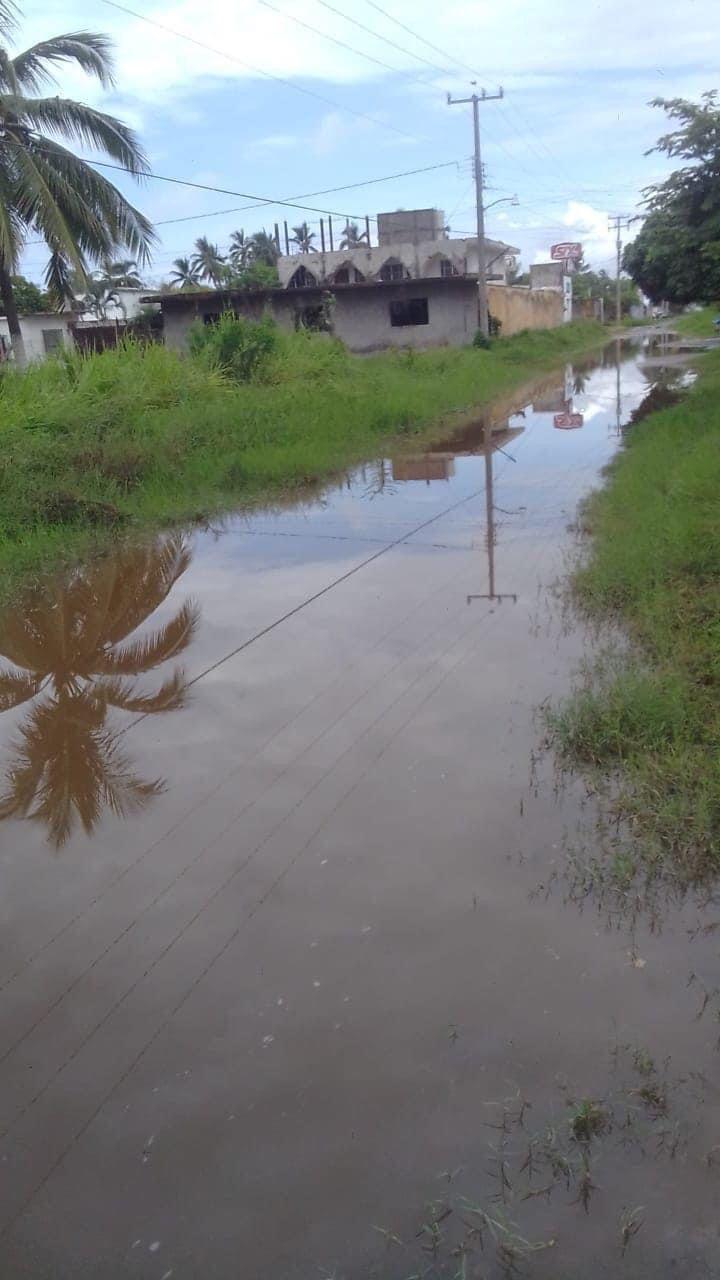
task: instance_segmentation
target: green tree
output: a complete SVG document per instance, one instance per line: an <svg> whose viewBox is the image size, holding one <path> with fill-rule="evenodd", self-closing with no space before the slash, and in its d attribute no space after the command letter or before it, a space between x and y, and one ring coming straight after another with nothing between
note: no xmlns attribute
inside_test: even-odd
<svg viewBox="0 0 720 1280"><path fill-rule="evenodd" d="M253 262L264 262L270 267L275 268L279 255L279 251L274 237L268 231L262 230L252 236L250 242L250 257Z"/></svg>
<svg viewBox="0 0 720 1280"><path fill-rule="evenodd" d="M89 265L124 249L140 260L146 262L154 236L150 222L104 177L55 139L59 137L103 153L138 178L146 165L145 155L133 131L114 117L73 100L56 96L38 96L54 80L53 68L73 63L108 87L113 84L111 46L107 36L85 31L70 33L39 42L22 53L12 55L6 48L15 30L15 8L6 0L0 0L0 291L17 363L24 363L25 357L12 279L28 234L43 238L51 254L44 280L53 297L60 301L69 298L74 274L84 283Z"/></svg>
<svg viewBox="0 0 720 1280"><path fill-rule="evenodd" d="M132 259L125 259L113 260L105 257L101 263L101 277L113 288L127 288L138 289L143 287L143 282L139 272L138 263Z"/></svg>
<svg viewBox="0 0 720 1280"><path fill-rule="evenodd" d="M107 321L107 309L110 304L114 304L124 310L118 292L107 280L100 277L92 277L87 280L86 290L79 300L82 309L90 313L99 321Z"/></svg>
<svg viewBox="0 0 720 1280"><path fill-rule="evenodd" d="M367 238L365 232L361 232L358 223L353 221L348 221L343 229L342 238L340 242L340 250L351 249L365 243Z"/></svg>
<svg viewBox="0 0 720 1280"><path fill-rule="evenodd" d="M316 248L313 243L316 234L310 230L306 221L298 226L292 228L291 243L297 246L299 252L304 253L316 252Z"/></svg>
<svg viewBox="0 0 720 1280"><path fill-rule="evenodd" d="M173 269L170 274L170 282L172 287L186 290L198 288L200 284L200 276L199 271L192 260L186 257L177 257L173 263Z"/></svg>
<svg viewBox="0 0 720 1280"><path fill-rule="evenodd" d="M247 265L252 253L250 240L245 234L244 230L241 229L232 233L230 238L229 259L233 267L237 270L241 270Z"/></svg>
<svg viewBox="0 0 720 1280"><path fill-rule="evenodd" d="M218 288L226 281L226 262L217 245L212 243L205 237L200 237L195 242L195 251L191 261L192 268L197 272L199 278L208 281L213 287Z"/></svg>
<svg viewBox="0 0 720 1280"><path fill-rule="evenodd" d="M50 301L47 295L36 285L22 276L12 276L12 285L16 306L20 315L43 312L50 309Z"/></svg>
<svg viewBox="0 0 720 1280"><path fill-rule="evenodd" d="M635 282L653 302L667 301L680 304L720 297L720 111L716 91L702 94L700 104L678 98L653 100L652 105L663 108L670 119L678 122L679 128L662 136L651 151L690 162L672 173L668 179L647 189L645 193L648 212L638 237L624 249L623 265Z"/></svg>

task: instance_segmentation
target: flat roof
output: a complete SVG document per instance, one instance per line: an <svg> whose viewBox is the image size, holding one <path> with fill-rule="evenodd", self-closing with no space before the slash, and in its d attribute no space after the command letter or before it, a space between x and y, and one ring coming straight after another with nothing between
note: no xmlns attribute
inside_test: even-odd
<svg viewBox="0 0 720 1280"><path fill-rule="evenodd" d="M246 300L278 296L284 297L317 295L329 292L335 293L346 292L353 293L377 290L395 290L410 286L456 288L477 283L477 274L468 273L463 275L422 277L395 281L379 281L375 280L336 284L328 282L298 287L275 286L262 289L181 289L143 295L140 301L144 303L168 303L205 302L229 297Z"/></svg>

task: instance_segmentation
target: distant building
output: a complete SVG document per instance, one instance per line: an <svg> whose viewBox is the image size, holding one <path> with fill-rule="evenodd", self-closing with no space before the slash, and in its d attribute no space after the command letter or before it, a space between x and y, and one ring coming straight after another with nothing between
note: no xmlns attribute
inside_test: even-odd
<svg viewBox="0 0 720 1280"><path fill-rule="evenodd" d="M478 276L478 237L448 237L443 211L427 209L377 214L378 244L374 247L367 242L367 231L361 242L345 248L333 247L340 236L323 222L321 226L321 242L316 252L282 255L277 263L281 285L290 289L330 284L390 283L411 280L461 276ZM503 242L485 239L485 263L487 280L505 285L517 262L518 249Z"/></svg>
<svg viewBox="0 0 720 1280"><path fill-rule="evenodd" d="M20 316L20 327L27 359L33 361L40 359L64 347L73 347L72 327L77 317L73 313L40 312ZM0 315L0 362L10 357L11 343L8 323L6 317Z"/></svg>

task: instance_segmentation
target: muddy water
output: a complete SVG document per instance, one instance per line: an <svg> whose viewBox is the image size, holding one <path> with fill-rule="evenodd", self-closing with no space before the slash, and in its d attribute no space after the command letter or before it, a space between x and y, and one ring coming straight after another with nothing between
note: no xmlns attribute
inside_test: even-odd
<svg viewBox="0 0 720 1280"><path fill-rule="evenodd" d="M615 902L612 916L576 870L604 846L595 808L578 781L560 782L542 745L537 706L564 693L593 639L563 614L552 589L574 548L575 507L617 449L629 422L688 376L668 353L626 346L558 373L424 450L376 460L295 504L137 547L45 587L0 620L2 769L0 987L0 1214L2 1274L15 1277L324 1277L497 1276L513 1265L537 1277L703 1277L720 1275L717 918L712 902Z"/></svg>

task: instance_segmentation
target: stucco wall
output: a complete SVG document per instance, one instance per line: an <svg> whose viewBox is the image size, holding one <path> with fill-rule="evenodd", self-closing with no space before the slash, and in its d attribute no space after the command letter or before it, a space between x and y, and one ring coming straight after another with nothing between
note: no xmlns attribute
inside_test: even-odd
<svg viewBox="0 0 720 1280"><path fill-rule="evenodd" d="M25 352L28 360L35 360L44 358L46 354L43 338L43 330L62 330L64 344L71 347L74 345L68 326L74 316L52 313L39 313L21 317L20 324L25 346ZM9 346L9 329L6 317L0 317L0 332Z"/></svg>
<svg viewBox="0 0 720 1280"><path fill-rule="evenodd" d="M552 328L563 324L563 294L555 290L533 290L520 286L496 286L488 285L488 304L490 313L500 321L502 326L501 332L503 336L509 336L524 329Z"/></svg>

